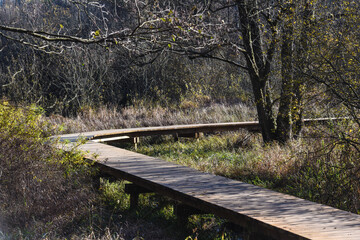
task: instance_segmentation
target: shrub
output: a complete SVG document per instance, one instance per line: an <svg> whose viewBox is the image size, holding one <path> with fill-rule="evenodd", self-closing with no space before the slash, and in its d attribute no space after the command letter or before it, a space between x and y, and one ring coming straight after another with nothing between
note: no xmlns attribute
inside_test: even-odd
<svg viewBox="0 0 360 240"><path fill-rule="evenodd" d="M66 225L80 218L86 206L92 199L92 193L89 182L90 168L84 162L81 153L74 150L66 153L55 148L55 142L50 140L49 136L54 133L54 128L41 119L42 110L34 106L26 107L13 107L5 101L0 102L0 210L3 222L2 230L16 238L22 238L21 234L30 239L38 239L43 233L55 234L61 231L64 235L71 227Z"/></svg>

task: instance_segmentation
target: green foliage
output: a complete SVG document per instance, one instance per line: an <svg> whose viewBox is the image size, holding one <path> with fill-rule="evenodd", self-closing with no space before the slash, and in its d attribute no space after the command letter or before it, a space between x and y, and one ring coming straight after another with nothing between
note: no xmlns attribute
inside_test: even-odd
<svg viewBox="0 0 360 240"><path fill-rule="evenodd" d="M185 239L186 237L199 239L234 239L230 236L238 236L231 230L227 229L227 221L218 218L211 214L201 215L192 215L189 219L188 225L178 220L174 212L174 205L179 204L167 198L152 193L139 195L139 206L135 209L130 209L129 199L129 195L124 192L126 181L120 181L110 182L102 178L101 183L101 202L111 213L106 223L111 222L120 221L127 221L134 222L134 219L143 224L142 221L147 221L146 225L154 225L158 228L161 228L166 239ZM150 230L143 226L138 226L134 232L125 239L148 239L148 235ZM100 222L92 225L103 227L103 223Z"/></svg>
<svg viewBox="0 0 360 240"><path fill-rule="evenodd" d="M46 137L42 129L44 125L40 120L41 114L43 110L34 106L24 109L19 108L17 109L9 105L8 101L4 101L0 103L0 127L2 136L17 138L19 137L26 138L30 140L37 141L46 140L45 137Z"/></svg>
<svg viewBox="0 0 360 240"><path fill-rule="evenodd" d="M101 197L104 202L115 211L122 211L127 210L130 206L130 199L129 195L125 194L125 190L124 192L126 182L122 181L110 182L108 180L102 179L101 190Z"/></svg>
<svg viewBox="0 0 360 240"><path fill-rule="evenodd" d="M250 147L258 138L258 136L249 134L245 131L241 132L222 135L216 135L210 136L197 140L187 139L183 139L180 141L170 141L155 145L148 145L144 144L139 146L138 151L144 154L163 158L168 161L172 161L208 172L213 172L228 176L234 176L233 172L246 166L250 158L254 157L253 153L245 152L242 150Z"/></svg>

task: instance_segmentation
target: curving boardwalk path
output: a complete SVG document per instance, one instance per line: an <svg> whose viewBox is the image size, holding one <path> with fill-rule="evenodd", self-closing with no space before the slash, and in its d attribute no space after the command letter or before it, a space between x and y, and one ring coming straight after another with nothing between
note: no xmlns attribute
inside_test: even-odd
<svg viewBox="0 0 360 240"><path fill-rule="evenodd" d="M137 185L182 202L195 208L218 215L246 228L254 232L259 231L263 234L274 239L294 239L339 240L360 240L360 215L354 214L284 194L279 193L252 185L218 176L200 172L190 168L166 162L162 160L129 151L104 144L95 142L90 140L79 148L88 152L86 158L96 161L102 171L115 177L128 180ZM82 134L86 137L91 138L102 135L97 132L97 134ZM63 139L73 139L77 135L64 135ZM124 130L128 135L131 130ZM109 136L108 131L102 131ZM116 130L118 135L120 130Z"/></svg>

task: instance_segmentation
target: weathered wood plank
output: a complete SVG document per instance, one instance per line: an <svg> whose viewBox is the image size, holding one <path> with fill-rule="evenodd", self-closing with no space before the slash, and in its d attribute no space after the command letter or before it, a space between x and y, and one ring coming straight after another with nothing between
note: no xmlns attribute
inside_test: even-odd
<svg viewBox="0 0 360 240"><path fill-rule="evenodd" d="M154 158L114 147L90 141L80 148L89 152L88 158L97 161L102 170L114 176L128 180L138 185L180 201L191 206L207 212L211 212L253 231L259 231L275 239L287 239L356 240L360 240L360 216L333 208L269 190L252 185L218 176L201 172ZM99 157L95 160L92 153L96 153Z"/></svg>
<svg viewBox="0 0 360 240"><path fill-rule="evenodd" d="M227 131L235 131L241 129L246 129L252 131L260 131L260 127L258 121L252 121L248 122L236 122L222 123L200 124L179 125L167 126L147 127L137 128L119 129L115 129L96 131L80 133L68 134L59 136L64 140L75 141L79 138L82 137L89 140L92 139L98 139L102 138L102 141L106 142L106 137L110 141L112 136L113 137L127 136L130 137L151 136L156 135L177 135L175 134L183 135L201 133L207 133ZM316 119L305 119L304 122L305 125L316 123L320 123L322 124L331 121L336 121L344 119L330 118L320 118Z"/></svg>
<svg viewBox="0 0 360 240"><path fill-rule="evenodd" d="M61 135L60 137L65 140L75 141L81 137L88 139L93 139L122 136L133 136L137 137L142 136L163 135L184 134L190 134L200 132L207 132L228 131L232 131L237 130L243 128L248 129L252 128L256 129L260 128L258 122L254 121L255 122L237 122L225 123L203 124L177 125L168 126L146 127L139 128L119 129L115 129L78 133Z"/></svg>

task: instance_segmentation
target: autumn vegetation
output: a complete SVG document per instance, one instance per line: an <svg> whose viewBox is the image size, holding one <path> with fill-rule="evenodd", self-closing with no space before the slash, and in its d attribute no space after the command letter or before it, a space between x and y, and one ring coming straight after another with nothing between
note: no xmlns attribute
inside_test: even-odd
<svg viewBox="0 0 360 240"><path fill-rule="evenodd" d="M360 149L359 131L360 85L359 79L360 65L360 4L353 0L286 0L264 1L239 0L129 1L122 0L76 1L51 0L46 1L0 0L0 194L0 238L36 239L49 238L127 239L144 236L156 239L166 239L169 235L155 226L175 219L164 199L153 199L163 215L144 222L142 212L135 213L128 210L128 198L123 192L123 182L113 183L102 181L102 191L93 188L92 179L96 171L82 159L82 154L75 149L69 153L56 150L56 140L49 137L57 134L105 129L180 124L259 120L261 133L251 133L244 131L205 137L197 141L182 138L178 143L170 138L145 138L137 151L206 171L266 187L356 213L360 211L359 161ZM340 119L316 126L302 126L303 118L334 117ZM145 208L152 205L149 197L143 200ZM177 227L168 229L173 233ZM72 225L80 226L77 230Z"/></svg>

